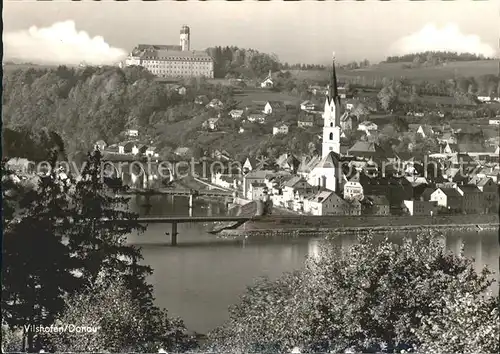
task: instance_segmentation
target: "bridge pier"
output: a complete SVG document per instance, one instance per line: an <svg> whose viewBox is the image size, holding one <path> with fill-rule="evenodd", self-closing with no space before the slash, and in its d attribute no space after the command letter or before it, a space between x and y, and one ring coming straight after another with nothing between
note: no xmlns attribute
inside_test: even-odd
<svg viewBox="0 0 500 354"><path fill-rule="evenodd" d="M177 229L177 222L172 222L171 239L171 246L177 246L177 234L178 236Z"/></svg>

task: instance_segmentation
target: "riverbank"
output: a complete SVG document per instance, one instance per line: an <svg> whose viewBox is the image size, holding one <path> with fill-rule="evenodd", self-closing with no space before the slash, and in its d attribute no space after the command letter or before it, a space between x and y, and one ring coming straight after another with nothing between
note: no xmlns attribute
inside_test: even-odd
<svg viewBox="0 0 500 354"><path fill-rule="evenodd" d="M404 216L400 217L390 216L368 216L348 217L334 216L316 217L312 216L290 217L283 216L263 217L248 222L235 229L223 230L219 235L223 237L233 237L237 238L242 236L255 238L280 237L322 237L334 234L355 234L368 232L385 233L427 231L434 230L443 232L456 231L474 232L489 231L499 231L499 215L452 215L454 216L416 217Z"/></svg>

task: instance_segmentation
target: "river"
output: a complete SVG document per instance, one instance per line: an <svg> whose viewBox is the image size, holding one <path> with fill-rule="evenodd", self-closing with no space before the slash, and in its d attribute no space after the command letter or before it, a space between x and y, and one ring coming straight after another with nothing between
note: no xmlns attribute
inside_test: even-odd
<svg viewBox="0 0 500 354"><path fill-rule="evenodd" d="M168 309L170 314L181 317L190 331L205 333L223 323L228 315L228 306L237 302L238 298L255 279L260 276L278 277L285 272L302 268L306 255L311 255L317 252L319 239L302 239L254 241L247 240L238 242L219 238L206 232L208 226L200 223L179 224L178 247L170 247L170 237L164 234L170 231L170 225L151 224L145 233L129 235L130 243L142 246L145 262L155 270L150 280L154 287L157 304ZM498 236L496 232L453 233L447 236L446 243L449 250L457 250L460 238L464 243L464 251L466 256L477 259L476 265L477 269L485 265L496 271L499 267L499 253ZM149 197L139 196L131 199L131 209L143 216L188 216L188 199L184 197L160 196ZM225 215L226 211L225 207L219 203L195 200L192 216L215 215ZM498 287L496 283L492 291L498 292ZM349 239L342 242L353 243L354 239Z"/></svg>

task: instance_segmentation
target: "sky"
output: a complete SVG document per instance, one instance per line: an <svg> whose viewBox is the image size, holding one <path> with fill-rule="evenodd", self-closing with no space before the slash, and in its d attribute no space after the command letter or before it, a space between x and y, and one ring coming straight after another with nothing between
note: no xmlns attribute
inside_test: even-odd
<svg viewBox="0 0 500 354"><path fill-rule="evenodd" d="M500 18L500 4L498 0L480 1L466 0L444 1L421 1L395 0L384 2L369 0L363 2L345 1L258 2L249 0L242 2L209 1L203 2L194 1L180 2L167 1L145 2L135 0L116 2L111 0L74 2L58 0L40 2L28 0L4 0L3 17L4 59L15 58L33 62L77 64L83 61L89 64L109 64L122 60L136 44L179 44L179 30L184 23L191 28L191 48L199 50L218 45L232 45L276 54L282 62L327 64L334 53L339 62L368 59L373 62L382 61L386 56L431 50L447 50L461 52L473 52L490 56L499 56Z"/></svg>

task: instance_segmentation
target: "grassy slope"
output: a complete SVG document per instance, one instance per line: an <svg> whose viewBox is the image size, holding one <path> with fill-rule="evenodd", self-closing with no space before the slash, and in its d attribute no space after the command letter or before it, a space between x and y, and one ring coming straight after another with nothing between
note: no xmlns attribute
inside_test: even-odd
<svg viewBox="0 0 500 354"><path fill-rule="evenodd" d="M244 107L252 104L253 101L288 101L295 104L299 104L301 102L301 98L282 92L275 92L263 89L246 89L241 94L237 94L233 97L237 102L241 102L239 106Z"/></svg>
<svg viewBox="0 0 500 354"><path fill-rule="evenodd" d="M404 77L423 80L443 80L452 78L455 76L471 76L475 77L488 74L498 75L498 60L453 62L444 66L415 68L411 69L404 69L403 65L409 63L387 63L377 64L365 69L349 70L339 69L338 72L339 79L347 78L364 77L368 79L387 77ZM329 71L311 71L291 70L292 74L299 79L318 80L328 80L329 76Z"/></svg>

